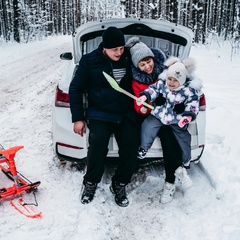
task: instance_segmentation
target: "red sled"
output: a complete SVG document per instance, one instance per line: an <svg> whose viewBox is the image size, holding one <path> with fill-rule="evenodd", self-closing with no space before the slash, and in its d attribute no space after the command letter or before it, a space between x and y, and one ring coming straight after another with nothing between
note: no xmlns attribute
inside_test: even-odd
<svg viewBox="0 0 240 240"><path fill-rule="evenodd" d="M42 212L36 210L33 205L37 206L36 198L35 196L35 192L40 184L40 181L34 182L30 181L17 171L17 170L14 158L17 152L25 146L17 146L4 150L0 144L0 167L3 173L10 179L15 183L10 187L6 187L0 188L0 200L6 198L18 198L18 201L12 200L11 199L10 204L22 214L28 217L32 218L36 218L41 216ZM35 203L30 204L25 202L21 197L23 192L27 192L28 193L33 192L35 199Z"/></svg>

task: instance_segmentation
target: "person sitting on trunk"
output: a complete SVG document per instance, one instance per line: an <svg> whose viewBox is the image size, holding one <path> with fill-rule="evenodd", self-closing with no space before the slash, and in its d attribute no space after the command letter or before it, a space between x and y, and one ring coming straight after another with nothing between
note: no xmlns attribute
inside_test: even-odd
<svg viewBox="0 0 240 240"><path fill-rule="evenodd" d="M132 79L131 68L131 60L128 53L125 49L125 39L121 30L115 27L109 27L103 33L102 38L102 42L96 50L82 56L75 74L71 82L69 90L70 104L74 132L82 136L85 132L86 126L86 122L89 129L89 146L87 156L87 170L83 180L83 189L81 197L81 202L86 205L93 200L98 183L101 181L104 171L105 161L108 151L109 140L112 134L115 136L119 150L119 159L118 166L112 178L110 189L114 195L116 204L122 207L128 206L129 202L125 190L126 186L130 181L133 174L137 169L137 152L140 140L140 123L138 123L138 116L133 107L134 101L127 96L114 90L103 75L103 71L112 76L119 84L123 88L127 91L132 92L132 88L131 83ZM87 90L88 98L88 106L84 115L83 95Z"/></svg>
<svg viewBox="0 0 240 240"><path fill-rule="evenodd" d="M165 68L167 68L164 64L166 60L166 56L162 50L157 48L150 48L136 36L135 36L128 39L126 45L129 49L132 60L132 76L133 74L132 86L135 96L139 97L141 93L151 85L157 82L159 76L163 71L165 76L166 74ZM158 134L159 139L160 137L162 148L164 161L165 179L163 190L160 197L160 203L169 203L172 201L176 188L176 182L183 192L192 186L192 181L187 172L185 167L182 167L181 149L171 128L170 125L163 125ZM186 82L196 89L200 97L202 87L201 80L195 75L187 76ZM137 113L142 117L142 121L150 114L152 110L142 105L138 105L135 100L134 106ZM166 100L160 93L158 97L151 104L155 107L164 105ZM176 103L173 110L176 114L182 114L185 108L184 103Z"/></svg>

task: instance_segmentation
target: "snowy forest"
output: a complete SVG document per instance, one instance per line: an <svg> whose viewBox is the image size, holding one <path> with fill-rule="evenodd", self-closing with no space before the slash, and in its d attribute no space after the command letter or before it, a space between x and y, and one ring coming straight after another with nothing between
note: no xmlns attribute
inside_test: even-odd
<svg viewBox="0 0 240 240"><path fill-rule="evenodd" d="M214 35L225 39L233 39L233 41L239 41L240 31L240 0L146 0L0 0L0 43L9 41L24 42L32 41L41 39L50 35L67 35L72 34L77 27L89 21L101 20L108 18L118 18L122 17L133 18L140 18L161 19L186 26L192 29L195 34L195 42L204 44L209 35Z"/></svg>

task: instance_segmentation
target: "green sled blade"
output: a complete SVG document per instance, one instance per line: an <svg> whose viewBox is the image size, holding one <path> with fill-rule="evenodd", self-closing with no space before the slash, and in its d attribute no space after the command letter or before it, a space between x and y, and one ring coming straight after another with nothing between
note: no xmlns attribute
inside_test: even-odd
<svg viewBox="0 0 240 240"><path fill-rule="evenodd" d="M114 79L109 75L103 71L103 74L111 86L111 87L120 92L122 92L122 89Z"/></svg>

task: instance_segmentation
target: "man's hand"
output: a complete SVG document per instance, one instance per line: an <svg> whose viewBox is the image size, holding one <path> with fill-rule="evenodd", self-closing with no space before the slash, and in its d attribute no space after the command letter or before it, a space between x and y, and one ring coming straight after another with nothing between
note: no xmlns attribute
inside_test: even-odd
<svg viewBox="0 0 240 240"><path fill-rule="evenodd" d="M83 121L76 121L78 122L74 122L74 124L73 129L75 133L81 135L82 137L85 132L86 134L86 131L85 122Z"/></svg>
<svg viewBox="0 0 240 240"><path fill-rule="evenodd" d="M136 102L138 106L141 106L147 99L148 98L144 95L143 95L137 99Z"/></svg>

